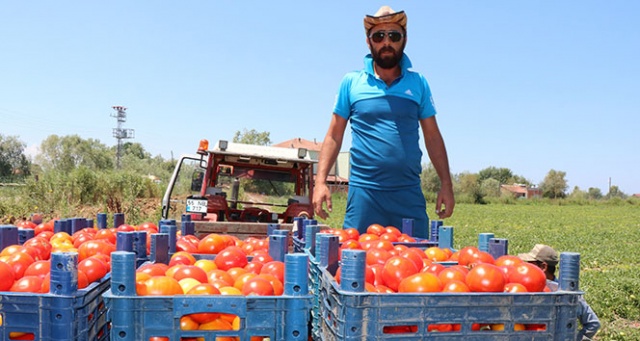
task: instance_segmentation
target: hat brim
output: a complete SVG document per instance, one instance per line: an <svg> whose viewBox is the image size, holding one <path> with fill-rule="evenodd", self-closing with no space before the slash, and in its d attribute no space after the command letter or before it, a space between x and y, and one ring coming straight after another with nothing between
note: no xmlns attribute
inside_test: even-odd
<svg viewBox="0 0 640 341"><path fill-rule="evenodd" d="M534 255L533 255L529 253L523 253L518 255L519 258L526 262L532 262L537 261L537 260Z"/></svg>
<svg viewBox="0 0 640 341"><path fill-rule="evenodd" d="M404 11L398 12L381 16L374 16L366 15L364 19L364 23L365 31L368 33L374 26L385 23L394 23L400 25L406 33L407 17Z"/></svg>

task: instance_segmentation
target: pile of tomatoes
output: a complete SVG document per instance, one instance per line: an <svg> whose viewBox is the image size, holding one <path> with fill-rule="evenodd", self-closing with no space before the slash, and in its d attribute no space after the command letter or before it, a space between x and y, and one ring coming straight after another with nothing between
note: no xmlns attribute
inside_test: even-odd
<svg viewBox="0 0 640 341"><path fill-rule="evenodd" d="M141 296L170 295L201 295L216 296L220 295L265 296L279 296L283 294L285 263L272 259L268 252L268 239L249 238L242 241L232 236L217 234L210 234L199 240L193 236L183 236L178 239L184 241L191 240L192 245L187 247L192 250L198 250L200 254L216 253L215 259L196 257L193 252L185 251L183 246L172 255L168 264L156 263L145 263L136 270L136 293ZM240 318L233 314L209 311L184 315L180 319L180 330L240 330ZM219 337L215 340L238 340L234 337ZM262 340L262 337L253 337L252 340Z"/></svg>
<svg viewBox="0 0 640 341"><path fill-rule="evenodd" d="M346 249L364 250L366 254L365 277L365 290L369 292L382 293L415 293L442 292L449 293L490 292L497 293L502 292L513 293L549 291L545 274L540 268L533 264L525 262L516 256L506 255L497 258L473 246L468 246L456 251L435 247L422 248L405 246L394 241L411 241L410 237L403 235L396 227L373 224L367 228L366 233L359 234L357 229L330 229L323 232L336 234L341 242L340 251ZM436 324L429 327L430 331L451 331L460 330L460 325ZM472 330L501 330L505 325L481 324L474 324ZM539 330L539 325L515 324L516 330ZM341 267L339 267L335 276L336 281L340 283ZM444 266L442 262L456 262L456 265Z"/></svg>
<svg viewBox="0 0 640 341"><path fill-rule="evenodd" d="M423 249L394 243L402 240L407 241L409 237L402 234L397 228L392 226L384 227L378 224L373 224L367 228L366 233L360 234L353 228L341 230L331 229L324 231L338 235L341 243L340 250L349 249L357 249L366 251L365 289L371 292L389 293L402 292L540 292L546 289L546 277L543 271L535 265L523 261L516 256L504 255L495 260L492 255L473 246L467 246L456 252L446 248L430 247ZM457 265L445 266L441 262L457 262ZM335 277L339 281L340 267Z"/></svg>

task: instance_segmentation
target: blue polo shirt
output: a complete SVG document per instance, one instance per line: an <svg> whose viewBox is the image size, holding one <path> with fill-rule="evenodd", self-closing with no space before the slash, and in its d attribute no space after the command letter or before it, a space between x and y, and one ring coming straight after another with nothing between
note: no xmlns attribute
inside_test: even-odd
<svg viewBox="0 0 640 341"><path fill-rule="evenodd" d="M341 82L334 109L334 113L350 121L352 131L350 185L379 190L396 190L420 185L421 162L422 154L419 144L420 130L419 120L430 117L436 114L429 86L424 76L408 69L412 66L408 57L404 54L400 62L402 75L389 86L375 75L372 56L368 54L364 59L365 66L364 70L347 73Z"/></svg>

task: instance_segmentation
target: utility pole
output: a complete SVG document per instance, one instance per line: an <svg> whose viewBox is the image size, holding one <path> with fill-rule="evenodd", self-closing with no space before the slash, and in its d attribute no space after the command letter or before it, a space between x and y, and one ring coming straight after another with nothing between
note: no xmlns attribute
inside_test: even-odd
<svg viewBox="0 0 640 341"><path fill-rule="evenodd" d="M123 147L123 139L130 139L135 137L133 129L127 129L123 128L123 123L126 122L126 107L122 106L112 106L112 108L118 112L115 114L111 114L111 117L115 117L117 120L117 128L113 128L113 135L117 140L116 165L117 169L120 169L121 166L120 161L122 155Z"/></svg>

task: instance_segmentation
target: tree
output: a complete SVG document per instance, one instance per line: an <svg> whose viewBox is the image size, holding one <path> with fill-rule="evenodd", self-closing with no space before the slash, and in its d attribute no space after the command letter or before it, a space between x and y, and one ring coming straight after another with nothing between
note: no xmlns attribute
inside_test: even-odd
<svg viewBox="0 0 640 341"><path fill-rule="evenodd" d="M258 132L254 129L249 131L245 128L242 132L236 130L234 137L232 141L235 143L240 143L258 145L262 145L266 146L271 144L270 136L270 132Z"/></svg>
<svg viewBox="0 0 640 341"><path fill-rule="evenodd" d="M492 197L500 197L501 193L500 185L499 181L493 178L489 178L482 181L481 180L480 186L480 190L483 196Z"/></svg>
<svg viewBox="0 0 640 341"><path fill-rule="evenodd" d="M608 200L609 199L614 198L619 198L624 199L628 196L625 193L620 190L618 186L613 185L613 186L610 187L609 192L607 195Z"/></svg>
<svg viewBox="0 0 640 341"><path fill-rule="evenodd" d="M552 198L564 198L566 195L566 191L568 186L566 179L565 180L566 172L561 171L557 171L552 169L548 173L543 181L540 185L541 191L542 189L543 197Z"/></svg>
<svg viewBox="0 0 640 341"><path fill-rule="evenodd" d="M440 180L435 169L431 163L427 165L423 165L421 175L420 174L422 192L426 193L437 193L440 189L441 185Z"/></svg>
<svg viewBox="0 0 640 341"><path fill-rule="evenodd" d="M492 178L496 180L501 184L508 184L513 177L512 171L507 168L498 168L491 166L481 170L478 174L478 181L481 182L487 179Z"/></svg>
<svg viewBox="0 0 640 341"><path fill-rule="evenodd" d="M485 202L483 198L484 196L481 190L479 181L478 180L479 177L478 174L464 172L457 175L458 182L459 186L459 191L463 194L468 195L474 203L484 204Z"/></svg>
<svg viewBox="0 0 640 341"><path fill-rule="evenodd" d="M80 166L84 166L90 169L95 170L113 169L115 156L114 152L109 148L95 139L84 139L77 135L70 135L61 137L54 134L46 138L41 144L41 152L36 157L37 162L41 165L44 170L52 169L64 172L69 172Z"/></svg>
<svg viewBox="0 0 640 341"><path fill-rule="evenodd" d="M589 199L593 199L597 200L602 199L603 195L600 189L598 188L589 187L588 192L587 191L588 197Z"/></svg>
<svg viewBox="0 0 640 341"><path fill-rule="evenodd" d="M26 176L31 174L31 163L24 153L26 145L15 136L5 136L0 133L0 178L12 178L18 175Z"/></svg>

